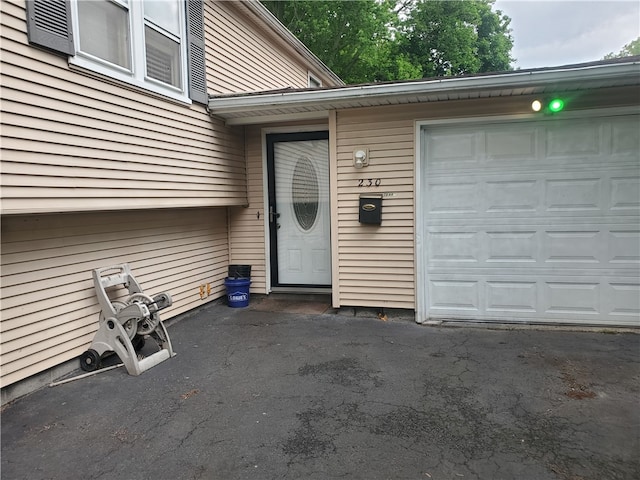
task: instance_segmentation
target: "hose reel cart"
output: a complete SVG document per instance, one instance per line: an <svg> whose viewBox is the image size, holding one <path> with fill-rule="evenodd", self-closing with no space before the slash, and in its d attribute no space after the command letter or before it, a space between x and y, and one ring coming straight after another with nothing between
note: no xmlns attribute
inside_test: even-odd
<svg viewBox="0 0 640 480"><path fill-rule="evenodd" d="M80 356L81 369L88 372L99 369L102 356L110 352L118 355L130 375L136 376L175 355L167 332L161 320L158 312L172 305L171 296L167 293L160 293L152 298L144 293L131 271L127 263L93 270L94 285L101 309L98 329L89 349ZM157 344L160 350L147 357L139 359L135 347L142 348L145 337L151 337ZM129 296L124 300L111 300L106 289L115 286L122 286L128 290Z"/></svg>

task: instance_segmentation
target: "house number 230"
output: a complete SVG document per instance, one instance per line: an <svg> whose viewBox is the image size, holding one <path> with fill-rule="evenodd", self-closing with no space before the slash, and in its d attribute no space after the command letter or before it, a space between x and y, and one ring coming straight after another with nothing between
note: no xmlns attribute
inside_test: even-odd
<svg viewBox="0 0 640 480"><path fill-rule="evenodd" d="M375 186L377 187L381 185L381 179L379 178L374 179L368 178L370 179L360 179L358 182L358 187L370 187Z"/></svg>

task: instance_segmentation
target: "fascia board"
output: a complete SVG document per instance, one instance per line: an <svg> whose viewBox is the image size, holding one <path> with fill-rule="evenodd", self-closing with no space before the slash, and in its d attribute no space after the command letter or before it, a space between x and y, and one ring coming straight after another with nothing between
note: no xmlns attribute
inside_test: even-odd
<svg viewBox="0 0 640 480"><path fill-rule="evenodd" d="M593 66L574 68L562 68L551 70L515 72L477 77L456 77L422 81L340 87L333 89L310 91L297 91L257 94L249 94L245 96L213 97L209 99L209 111L214 114L237 113L259 109L285 107L310 107L330 104L334 105L352 100L363 99L387 98L398 96L423 95L433 93L471 91L512 88L528 86L555 86L567 88L567 84L573 83L582 85L600 82L604 80L623 80L628 78L631 83L638 83L640 78L640 63L633 62L622 64Z"/></svg>
<svg viewBox="0 0 640 480"><path fill-rule="evenodd" d="M230 126L243 125L253 125L263 123L270 123L289 122L300 121L317 120L326 122L329 115L328 111L323 109L324 110L315 110L310 112L288 113L264 115L247 116L243 115L236 118L229 118L225 120L225 124Z"/></svg>

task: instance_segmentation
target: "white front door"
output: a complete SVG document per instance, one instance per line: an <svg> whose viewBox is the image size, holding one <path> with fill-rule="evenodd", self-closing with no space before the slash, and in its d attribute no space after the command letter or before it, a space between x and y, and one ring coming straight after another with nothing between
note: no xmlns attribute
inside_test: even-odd
<svg viewBox="0 0 640 480"><path fill-rule="evenodd" d="M269 175L269 216L271 239L271 269L273 286L329 286L331 282L329 180L328 132L307 132L291 134L275 134L267 136L268 165Z"/></svg>

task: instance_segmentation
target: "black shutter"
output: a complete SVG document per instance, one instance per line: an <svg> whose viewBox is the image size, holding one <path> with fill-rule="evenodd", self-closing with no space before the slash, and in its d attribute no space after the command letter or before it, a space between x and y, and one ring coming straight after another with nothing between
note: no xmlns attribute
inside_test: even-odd
<svg viewBox="0 0 640 480"><path fill-rule="evenodd" d="M26 4L27 10L27 30L30 43L45 47L52 50L69 55L75 55L73 40L70 6L70 0L27 0Z"/></svg>
<svg viewBox="0 0 640 480"><path fill-rule="evenodd" d="M195 102L206 104L208 101L205 62L204 23L203 0L186 0L187 14L187 38L189 89L189 96Z"/></svg>

